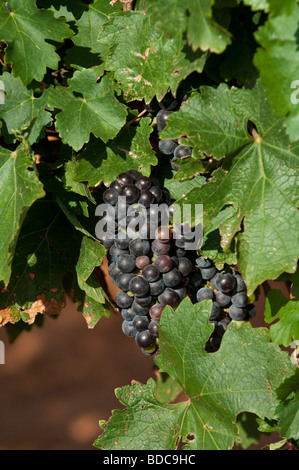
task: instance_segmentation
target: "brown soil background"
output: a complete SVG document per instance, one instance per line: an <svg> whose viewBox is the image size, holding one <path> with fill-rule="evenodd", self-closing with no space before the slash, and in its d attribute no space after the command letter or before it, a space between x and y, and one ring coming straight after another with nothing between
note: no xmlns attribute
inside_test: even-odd
<svg viewBox="0 0 299 470"><path fill-rule="evenodd" d="M110 418L112 409L122 407L114 395L114 389L130 383L132 379L145 383L153 373L153 359L141 353L132 339L126 337L121 330L121 316L111 311L110 318L102 318L93 330L88 329L85 320L72 302L68 299L66 305L57 319L46 317L42 327L35 326L31 331L23 333L10 345L5 329L0 327L0 339L5 343L5 364L0 365L0 450L85 450L94 449L93 442L101 432L97 421ZM259 312L252 323L256 326L263 326L264 297L261 293L256 303ZM259 449L266 443L275 441L277 436L263 439L257 446L250 446L252 450ZM274 282L275 287L282 288L287 297L286 286ZM115 288L110 283L111 296L115 296Z"/></svg>

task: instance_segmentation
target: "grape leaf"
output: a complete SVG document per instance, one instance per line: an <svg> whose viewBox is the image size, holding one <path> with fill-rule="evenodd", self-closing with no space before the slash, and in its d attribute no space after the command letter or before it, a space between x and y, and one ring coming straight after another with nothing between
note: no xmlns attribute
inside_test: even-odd
<svg viewBox="0 0 299 470"><path fill-rule="evenodd" d="M47 106L47 98L48 90L44 90L40 97L36 98L32 89L28 88L22 82L20 78L16 78L6 72L0 77L4 86L5 94L4 104L0 104L1 120L5 124L2 129L2 134L7 144L15 141L14 130L20 130L23 126L28 125L29 129L27 138L29 143L32 144L36 142L42 134L43 129L51 124L52 120L51 114L46 110Z"/></svg>
<svg viewBox="0 0 299 470"><path fill-rule="evenodd" d="M0 241L0 245L2 257L0 271L0 279L6 285L8 284L11 272L11 264L15 249L16 244L21 227L27 212L30 207L37 199L41 198L45 195L42 184L39 180L31 158L20 146L13 152L0 147L0 189L1 199L0 212L1 218Z"/></svg>
<svg viewBox="0 0 299 470"><path fill-rule="evenodd" d="M68 22L72 21L76 21L76 19L80 18L83 13L87 10L88 6L81 0L72 0L71 2L68 0L37 0L37 7L53 10L55 18L65 17Z"/></svg>
<svg viewBox="0 0 299 470"><path fill-rule="evenodd" d="M166 127L161 134L161 138L181 138L184 144L196 147L199 152L211 153L217 158L226 157L221 168L215 171L209 182L199 188L192 189L184 198L177 201L178 204L204 204L204 235L208 235L214 219L225 205L233 205L238 211L238 217L232 217L220 228L222 249L226 252L234 239L236 243L238 266L245 279L250 296L260 283L268 279L274 279L284 272L294 272L297 266L298 254L298 185L297 181L298 159L298 144L290 144L281 119L275 118L272 113L262 85L258 81L254 89L245 89L229 88L222 84L216 89L202 86L201 93L192 95L188 102L178 111L169 116ZM253 122L256 128L251 135L247 132L248 122Z"/></svg>
<svg viewBox="0 0 299 470"><path fill-rule="evenodd" d="M79 254L81 236L74 229L55 202L46 197L35 202L29 210L23 223L18 239L12 264L12 272L10 281L6 289L2 290L0 296L0 317L3 312L9 311L15 321L20 320L23 309L27 309L35 305L39 306L39 301L44 305L48 302L56 307L64 298L64 278L66 274L74 271L76 261Z"/></svg>
<svg viewBox="0 0 299 470"><path fill-rule="evenodd" d="M57 87L49 91L49 105L62 111L56 115L56 128L63 142L69 144L76 151L80 150L89 139L91 133L106 142L110 139L113 139L124 124L127 112L125 106L118 101L115 97L108 77L103 77L99 84L97 80L96 72L92 69L84 69L74 73L73 77L68 81L69 87Z"/></svg>
<svg viewBox="0 0 299 470"><path fill-rule="evenodd" d="M5 63L12 65L13 76L20 77L25 86L33 80L42 81L47 68L56 69L60 58L56 52L54 46L46 42L46 40L61 42L73 35L73 32L63 19L55 19L52 11L43 9L38 9L35 4L35 0L29 0L25 2L21 0L10 0L9 4L12 11L6 8L5 2L1 2L0 7L0 41L4 41L7 45L4 58Z"/></svg>
<svg viewBox="0 0 299 470"><path fill-rule="evenodd" d="M259 70L261 79L267 91L268 98L274 113L278 116L285 117L285 126L292 141L299 140L298 125L299 116L298 105L298 81L299 73L298 60L299 56L298 47L298 38L299 4L292 2L292 11L288 14L283 12L277 16L270 16L265 25L261 26L255 34L255 38L261 47L259 47L254 57L254 64ZM279 2L282 4L289 4L289 2Z"/></svg>
<svg viewBox="0 0 299 470"><path fill-rule="evenodd" d="M168 307L163 310L159 327L160 354L155 358L161 371L167 373L179 382L188 398L185 402L174 404L163 404L154 397L155 389L151 378L146 385L136 384L117 389L116 395L125 406L124 410L114 410L111 419L102 425L104 432L95 442L95 446L101 449L175 449L181 436L186 445L184 449L213 450L231 448L238 435L236 416L245 411L264 417L273 418L278 402L275 391L282 381L291 376L293 368L286 353L282 353L277 346L271 343L265 329L259 328L253 329L250 324L235 322L231 322L222 340L221 346L217 352L209 354L203 349L214 327L208 321L211 310L211 301L205 301L192 305L190 300L186 297L175 311Z"/></svg>
<svg viewBox="0 0 299 470"><path fill-rule="evenodd" d="M89 328L93 328L102 316L109 317L109 309L107 306L109 302L108 298L95 272L95 268L101 265L103 258L106 254L106 249L101 245L99 241L83 236L78 260L76 266L76 270L78 286L82 291L81 296L79 293L78 298L83 297L81 302L82 313L86 320Z"/></svg>
<svg viewBox="0 0 299 470"><path fill-rule="evenodd" d="M213 16L212 8L215 2L214 0L185 0L184 2L177 0L169 0L162 2L158 0L151 0L151 7L149 11L152 15L160 30L172 36L186 32L189 43L195 51L199 48L204 51L209 50L216 53L222 53L231 40L230 34L222 25L218 24Z"/></svg>
<svg viewBox="0 0 299 470"><path fill-rule="evenodd" d="M299 440L299 391L298 387L299 379L299 369L297 368L294 375L287 379L281 384L277 390L277 394L280 401L276 411L277 416L279 419L279 423L280 431L281 435L286 437L289 439Z"/></svg>
<svg viewBox="0 0 299 470"><path fill-rule="evenodd" d="M125 126L114 140L108 142L106 146L101 140L91 139L83 151L79 154L74 174L75 181L87 181L91 186L95 186L102 182L108 185L112 181L116 178L119 173L132 169L138 169L145 175L151 174L151 165L157 165L157 158L151 146L149 139L152 129L150 125L151 121L150 117L145 117L140 120L138 127Z"/></svg>
<svg viewBox="0 0 299 470"><path fill-rule="evenodd" d="M110 0L96 0L92 4L87 5L87 11L84 11L80 19L76 22L76 26L78 30L76 34L72 39L75 45L82 47L87 47L92 49L96 41L103 24L109 20L108 15L114 12L118 11L122 9L121 3L117 3L112 6Z"/></svg>
<svg viewBox="0 0 299 470"><path fill-rule="evenodd" d="M206 54L201 51L192 53L184 40L180 37L168 38L163 34L155 29L155 25L144 12L131 11L112 14L110 21L103 25L92 51L100 54L105 63L105 68L115 73L115 78L121 85L126 100L143 99L148 103L156 94L159 100L164 96L169 89L175 94L180 82L193 71L202 72L206 59Z"/></svg>
<svg viewBox="0 0 299 470"><path fill-rule="evenodd" d="M270 326L270 333L273 341L280 345L287 347L291 344L293 340L299 340L299 301L291 300L288 301L279 290L271 290L266 297L265 314L265 321L268 323L272 323L279 318L279 321Z"/></svg>

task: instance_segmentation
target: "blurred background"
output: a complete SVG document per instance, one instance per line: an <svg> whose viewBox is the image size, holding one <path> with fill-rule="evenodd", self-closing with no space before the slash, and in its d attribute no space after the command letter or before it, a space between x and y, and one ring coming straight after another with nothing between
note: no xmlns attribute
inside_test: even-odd
<svg viewBox="0 0 299 470"><path fill-rule="evenodd" d="M0 450L94 450L93 443L101 431L97 421L110 418L112 408L122 408L114 394L114 389L130 383L132 379L145 383L153 374L153 358L144 355L135 344L134 340L126 337L121 330L121 315L111 311L110 318L102 318L93 330L88 329L85 320L72 302L67 299L65 307L57 318L45 317L42 327L35 326L28 332L24 332L11 344L4 328L0 328L0 339L5 343L5 364L0 366ZM264 296L261 292L256 303L258 313L252 322L253 326L263 326ZM249 449L259 449L268 442L275 442L276 436L263 439L258 445L252 445ZM287 297L288 293L286 286L280 283L273 283L275 288L281 288ZM114 287L110 285L112 298L115 294Z"/></svg>

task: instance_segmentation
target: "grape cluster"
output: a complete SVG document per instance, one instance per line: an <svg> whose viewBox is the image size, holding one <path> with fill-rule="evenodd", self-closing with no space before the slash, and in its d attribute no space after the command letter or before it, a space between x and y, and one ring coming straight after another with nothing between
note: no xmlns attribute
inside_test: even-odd
<svg viewBox="0 0 299 470"><path fill-rule="evenodd" d="M115 230L104 234L101 241L108 251L109 272L112 282L120 289L116 296L116 303L121 312L122 320L122 330L125 335L132 338L145 354L152 355L159 349L158 326L163 308L168 305L174 308L187 296L195 303L208 299L212 299L212 308L210 320L216 326L206 346L206 350L216 350L228 325L231 320L248 320L255 315L255 306L249 303L244 280L238 272L229 267L225 270L219 271L212 260L199 256L196 251L186 249L186 243L189 239L188 231L181 230L183 226L171 227L169 223L171 216L171 200L168 192L160 187L157 178L144 176L134 169L119 175L104 192L103 199L107 205L106 218L112 217L110 208L114 208L113 215L117 218L118 206L122 200L119 196L125 196L125 216L118 217ZM167 213L167 224L160 213L154 214L161 206ZM133 225L134 229L128 230L132 221L141 214L141 207L143 212L137 224Z"/></svg>
<svg viewBox="0 0 299 470"><path fill-rule="evenodd" d="M186 94L181 97L174 98L169 91L160 102L155 98L147 105L145 107L147 111L155 115L158 135L159 136L165 127L170 114L178 110L183 102L187 99ZM165 155L171 157L171 168L176 171L180 169L174 162L184 157L191 155L192 151L191 147L179 144L176 139L162 139L160 138L158 142L159 150Z"/></svg>

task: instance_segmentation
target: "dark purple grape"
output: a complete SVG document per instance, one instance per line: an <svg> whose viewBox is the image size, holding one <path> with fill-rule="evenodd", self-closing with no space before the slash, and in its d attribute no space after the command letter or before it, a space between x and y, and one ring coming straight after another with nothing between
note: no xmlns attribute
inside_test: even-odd
<svg viewBox="0 0 299 470"><path fill-rule="evenodd" d="M158 257L154 259L154 265L156 265L161 273L163 273L167 272L172 269L173 265L173 262L171 258L167 255L159 255L161 256L156 256Z"/></svg>
<svg viewBox="0 0 299 470"><path fill-rule="evenodd" d="M227 307L230 305L231 301L231 297L223 292L217 291L215 293L215 298L218 304L222 307Z"/></svg>
<svg viewBox="0 0 299 470"><path fill-rule="evenodd" d="M138 203L147 208L152 204L154 203L154 196L152 192L149 190L145 189L141 191L139 196Z"/></svg>
<svg viewBox="0 0 299 470"><path fill-rule="evenodd" d="M129 288L130 292L134 295L138 297L141 297L148 293L149 289L149 284L147 280L144 277L140 276L136 276L130 281Z"/></svg>
<svg viewBox="0 0 299 470"><path fill-rule="evenodd" d="M246 306L246 310L249 317L249 318L253 318L256 314L256 308L254 304L249 304L247 305Z"/></svg>
<svg viewBox="0 0 299 470"><path fill-rule="evenodd" d="M134 275L133 273L120 272L117 276L116 279L116 283L118 287L122 290L126 292L129 290L129 284Z"/></svg>
<svg viewBox="0 0 299 470"><path fill-rule="evenodd" d="M150 260L148 256L144 255L143 255L136 257L135 264L137 268L142 270L147 266L150 264Z"/></svg>
<svg viewBox="0 0 299 470"><path fill-rule="evenodd" d="M150 251L151 246L149 241L144 239L136 238L130 241L129 245L129 249L130 253L136 257L147 255Z"/></svg>
<svg viewBox="0 0 299 470"><path fill-rule="evenodd" d="M198 301L199 302L208 299L212 300L215 298L214 293L210 288L206 287L201 287L197 292L196 297Z"/></svg>
<svg viewBox="0 0 299 470"><path fill-rule="evenodd" d="M133 272L135 269L135 258L133 255L129 254L126 254L118 256L116 262L117 266L122 272L129 273Z"/></svg>
<svg viewBox="0 0 299 470"><path fill-rule="evenodd" d="M146 330L149 324L149 320L147 316L145 315L136 315L132 321L134 326L135 327L137 331L142 331Z"/></svg>
<svg viewBox="0 0 299 470"><path fill-rule="evenodd" d="M119 308L124 309L131 307L131 306L133 302L133 297L128 295L126 292L120 291L119 291L116 296L116 303Z"/></svg>
<svg viewBox="0 0 299 470"><path fill-rule="evenodd" d="M157 129L159 134L165 127L168 119L169 113L170 115L172 111L163 110L162 108L157 114L156 119Z"/></svg>
<svg viewBox="0 0 299 470"><path fill-rule="evenodd" d="M155 342L155 338L150 334L149 330L143 330L145 331L138 332L135 337L136 344L140 347L145 348L147 348L151 346Z"/></svg>
<svg viewBox="0 0 299 470"><path fill-rule="evenodd" d="M166 288L158 297L158 302L164 306L169 305L172 307L176 306L178 303L180 299L178 294L174 290L170 288Z"/></svg>
<svg viewBox="0 0 299 470"><path fill-rule="evenodd" d="M160 107L163 109L168 110L176 110L179 108L180 104L178 100L174 98L171 92L169 92L171 91L167 92L165 96L158 102Z"/></svg>
<svg viewBox="0 0 299 470"><path fill-rule="evenodd" d="M180 283L182 276L181 272L176 268L173 268L173 269L162 275L163 276L163 280L165 284L165 286L170 287L174 287L178 285Z"/></svg>
<svg viewBox="0 0 299 470"><path fill-rule="evenodd" d="M122 330L125 335L132 338L133 337L135 337L137 333L137 331L134 325L133 326L133 321L129 321L125 320L122 323Z"/></svg>
<svg viewBox="0 0 299 470"><path fill-rule="evenodd" d="M150 192L154 195L156 201L159 202L161 201L162 197L162 190L157 186L153 186L150 188Z"/></svg>
<svg viewBox="0 0 299 470"><path fill-rule="evenodd" d="M174 161L175 159L179 159L185 156L190 156L192 152L191 148L187 146L182 145L178 145L175 150L174 153L174 158L171 160Z"/></svg>
<svg viewBox="0 0 299 470"><path fill-rule="evenodd" d="M134 298L134 302L143 307L149 307L152 301L153 300L151 295L150 294L146 294L145 296L140 297L136 297Z"/></svg>
<svg viewBox="0 0 299 470"><path fill-rule="evenodd" d="M151 245L152 252L159 256L164 255L166 255L169 251L171 247L169 242L166 242L164 243L157 239L153 241Z"/></svg>
<svg viewBox="0 0 299 470"><path fill-rule="evenodd" d="M149 264L142 270L142 274L144 278L148 280L148 282L152 282L157 281L160 276L160 272L158 267L157 266L153 264Z"/></svg>
<svg viewBox="0 0 299 470"><path fill-rule="evenodd" d="M237 292L246 291L246 286L245 281L241 274L237 273L233 273L234 278L235 276L236 282L235 291Z"/></svg>
<svg viewBox="0 0 299 470"><path fill-rule="evenodd" d="M133 176L128 173L122 173L117 176L117 181L121 187L126 185L133 184L134 181Z"/></svg>
<svg viewBox="0 0 299 470"><path fill-rule="evenodd" d="M217 270L215 266L213 266L209 268L200 268L200 270L202 277L204 280L208 280L212 279L217 272Z"/></svg>
<svg viewBox="0 0 299 470"><path fill-rule="evenodd" d="M231 297L231 301L233 305L239 308L242 308L246 306L248 301L248 297L245 291L241 292L238 292Z"/></svg>
<svg viewBox="0 0 299 470"><path fill-rule="evenodd" d="M106 189L103 195L103 200L104 202L113 206L115 206L118 200L119 195L120 195L119 191L113 188Z"/></svg>
<svg viewBox="0 0 299 470"><path fill-rule="evenodd" d="M158 325L157 321L153 320L148 324L148 329L150 333L153 337L157 337L159 336L158 329Z"/></svg>
<svg viewBox="0 0 299 470"><path fill-rule="evenodd" d="M227 318L224 318L217 322L216 331L216 332L221 338L227 329L228 325L229 325L231 320Z"/></svg>
<svg viewBox="0 0 299 470"><path fill-rule="evenodd" d="M125 197L128 204L132 204L138 201L140 194L140 192L138 188L133 184L126 184L128 185L124 185L121 190L120 195L121 196Z"/></svg>
<svg viewBox="0 0 299 470"><path fill-rule="evenodd" d="M195 263L201 268L209 268L213 266L214 264L212 260L204 258L205 257L201 256L197 258L196 257Z"/></svg>
<svg viewBox="0 0 299 470"><path fill-rule="evenodd" d="M216 280L215 281L216 289L224 293L232 291L235 288L236 284L236 280L234 276L230 273L219 273Z"/></svg>
<svg viewBox="0 0 299 470"><path fill-rule="evenodd" d="M128 309L123 309L121 310L121 314L123 319L128 321L132 321L136 314L133 312L132 308L126 308Z"/></svg>
<svg viewBox="0 0 299 470"><path fill-rule="evenodd" d="M162 305L158 303L155 303L149 310L149 314L152 319L153 320L160 321L161 315L164 308L164 305Z"/></svg>
<svg viewBox="0 0 299 470"><path fill-rule="evenodd" d="M115 240L115 236L113 232L109 231L108 231L104 233L100 240L102 244L105 248L109 248L113 245Z"/></svg>
<svg viewBox="0 0 299 470"><path fill-rule="evenodd" d="M135 182L139 179L141 175L138 171L139 170L130 169L132 170L128 170L127 173L133 178L133 182Z"/></svg>
<svg viewBox="0 0 299 470"><path fill-rule="evenodd" d="M217 320L221 312L221 309L218 303L214 301L213 300L212 307L212 308L210 316L210 321Z"/></svg>
<svg viewBox="0 0 299 470"><path fill-rule="evenodd" d="M148 190L152 187L151 186L152 183L150 178L145 176L141 176L136 182L135 185L142 191L144 190Z"/></svg>
<svg viewBox="0 0 299 470"><path fill-rule="evenodd" d="M178 260L178 268L184 277L185 276L189 275L192 271L193 267L192 263L190 259L185 257L179 257Z"/></svg>
<svg viewBox="0 0 299 470"><path fill-rule="evenodd" d="M157 280L149 283L150 290L150 294L153 296L157 297L159 295L164 291L165 287L164 281L163 279L159 279Z"/></svg>
<svg viewBox="0 0 299 470"><path fill-rule="evenodd" d="M177 140L169 139L160 139L158 145L159 149L162 153L166 155L170 155L173 154L178 144Z"/></svg>
<svg viewBox="0 0 299 470"><path fill-rule="evenodd" d="M246 316L247 316L247 312L245 308L239 308L233 305L231 305L228 312L229 316L232 320L238 321L245 320Z"/></svg>

